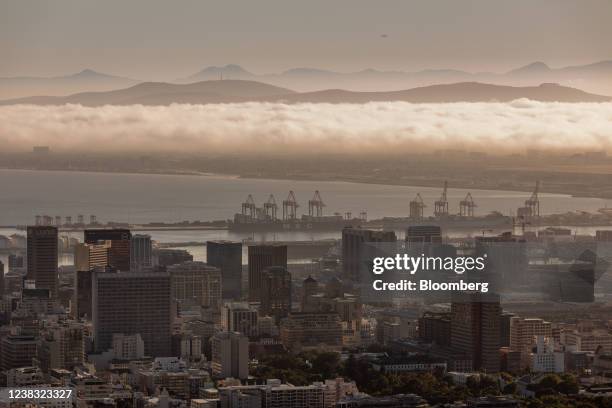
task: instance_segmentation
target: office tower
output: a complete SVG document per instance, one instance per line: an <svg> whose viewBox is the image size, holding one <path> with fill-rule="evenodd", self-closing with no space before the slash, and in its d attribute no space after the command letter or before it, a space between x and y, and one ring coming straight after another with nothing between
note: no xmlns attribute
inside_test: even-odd
<svg viewBox="0 0 612 408"><path fill-rule="evenodd" d="M130 267L131 233L128 229L90 229L84 231L84 242L87 244L97 244L101 241L111 241L111 246L108 257L109 257L108 262L109 266L118 271L129 271Z"/></svg>
<svg viewBox="0 0 612 408"><path fill-rule="evenodd" d="M416 226L410 226L407 228L405 241L409 243L442 243L442 232L440 226L430 225L418 225Z"/></svg>
<svg viewBox="0 0 612 408"><path fill-rule="evenodd" d="M42 289L49 289L50 293L53 298L57 298L58 277L57 273L58 261L58 231L56 227L46 226L27 226L27 279L35 282L37 288Z"/></svg>
<svg viewBox="0 0 612 408"><path fill-rule="evenodd" d="M260 311L262 315L268 315L274 317L277 324L279 323L280 319L287 316L291 310L291 274L283 267L274 266L266 268L263 273L261 292L261 306Z"/></svg>
<svg viewBox="0 0 612 408"><path fill-rule="evenodd" d="M510 347L511 331L511 319L516 316L512 313L508 312L503 312L500 319L500 347Z"/></svg>
<svg viewBox="0 0 612 408"><path fill-rule="evenodd" d="M337 313L313 312L293 312L285 319L281 320L280 331L281 341L286 348L294 352L311 349L340 350L342 347L342 324Z"/></svg>
<svg viewBox="0 0 612 408"><path fill-rule="evenodd" d="M165 271L167 266L193 261L193 256L188 251L183 249L165 248L156 248L153 252L154 263L160 270Z"/></svg>
<svg viewBox="0 0 612 408"><path fill-rule="evenodd" d="M222 332L215 335L211 338L211 347L212 351L211 366L213 377L218 378L227 378L229 377L241 379L246 379L248 376L248 364L249 360L248 349L248 339L245 335L235 332Z"/></svg>
<svg viewBox="0 0 612 408"><path fill-rule="evenodd" d="M144 342L145 352L150 357L170 356L171 347L172 302L171 297L170 276L166 273L97 273L93 274L92 291L93 302L92 306L95 349L98 353L111 349L113 335L120 333L126 335L140 334Z"/></svg>
<svg viewBox="0 0 612 408"><path fill-rule="evenodd" d="M76 319L84 319L82 318L91 319L92 317L92 283L94 271L92 270L75 270L75 288L73 297L73 301L71 305L71 315Z"/></svg>
<svg viewBox="0 0 612 408"><path fill-rule="evenodd" d="M90 244L82 243L77 244L74 248L75 280L75 288L72 299L71 310L72 317L78 319L84 318L91 319L92 315L91 303L92 301L92 288L91 290L93 270L104 271L110 268L110 258L112 241L98 241L100 242Z"/></svg>
<svg viewBox="0 0 612 408"><path fill-rule="evenodd" d="M397 240L395 233L391 231L376 231L357 228L345 227L342 232L342 249L343 271L343 277L348 280L351 284L360 282L361 278L362 268L371 252L366 250L364 246L369 243L395 243Z"/></svg>
<svg viewBox="0 0 612 408"><path fill-rule="evenodd" d="M242 273L242 243L238 242L222 241L207 241L207 263L220 269L222 278L223 299L228 299L239 300L241 297Z"/></svg>
<svg viewBox="0 0 612 408"><path fill-rule="evenodd" d="M222 287L221 282L221 273L219 269L202 262L192 261L166 267L171 279L171 288L172 298L182 304L189 305L196 305L214 309L220 308Z"/></svg>
<svg viewBox="0 0 612 408"><path fill-rule="evenodd" d="M475 257L486 257L485 268L481 273L471 272L470 274L476 280L486 280L489 284L489 291L500 292L509 288L517 288L521 286L527 286L529 291L533 289L530 275L526 274L528 265L527 248L524 238L515 236L510 233L505 233L495 236L483 236L475 238Z"/></svg>
<svg viewBox="0 0 612 408"><path fill-rule="evenodd" d="M474 369L494 373L500 371L500 358L499 353L501 308L499 295L492 293L468 292L453 293L451 308L451 346L455 351L470 355Z"/></svg>
<svg viewBox="0 0 612 408"><path fill-rule="evenodd" d="M22 268L24 267L24 260L23 256L18 255L14 254L9 254L8 259L8 271L11 271L15 269Z"/></svg>
<svg viewBox="0 0 612 408"><path fill-rule="evenodd" d="M276 266L287 268L287 245L254 245L248 247L248 260L249 300L255 302L261 301L261 290L264 270L269 267Z"/></svg>
<svg viewBox="0 0 612 408"><path fill-rule="evenodd" d="M301 311L316 311L317 306L311 297L319 292L319 286L317 281L309 275L303 282L302 289Z"/></svg>
<svg viewBox="0 0 612 408"><path fill-rule="evenodd" d="M83 327L80 323L62 322L54 323L47 327L42 331L37 353L39 366L46 374L52 369L60 369L71 370L83 364L84 356L84 344Z"/></svg>
<svg viewBox="0 0 612 408"><path fill-rule="evenodd" d="M451 328L451 313L443 313L425 312L418 320L418 332L419 340L426 343L432 343L441 346L450 346Z"/></svg>
<svg viewBox="0 0 612 408"><path fill-rule="evenodd" d="M2 297L4 294L5 289L4 278L4 265L0 260L0 299L2 299Z"/></svg>
<svg viewBox="0 0 612 408"><path fill-rule="evenodd" d="M36 356L38 340L36 337L27 335L8 335L1 340L1 370L4 371L21 367L29 367L33 365L33 360Z"/></svg>
<svg viewBox="0 0 612 408"><path fill-rule="evenodd" d="M238 332L250 337L256 337L258 334L258 312L253 308L251 308L247 302L232 302L225 305L223 309L221 325L224 331L234 332Z"/></svg>
<svg viewBox="0 0 612 408"><path fill-rule="evenodd" d="M131 271L143 271L152 268L152 243L150 235L141 234L137 234L132 236L130 247L130 255Z"/></svg>
<svg viewBox="0 0 612 408"><path fill-rule="evenodd" d="M74 263L76 271L88 271L97 268L103 269L110 266L109 261L112 241L98 241L100 242L90 244L82 243L77 244L74 248Z"/></svg>
<svg viewBox="0 0 612 408"><path fill-rule="evenodd" d="M512 351L520 352L520 368L528 368L530 364L530 357L532 350L536 345L535 341L538 336L549 338L552 337L552 324L539 318L522 318L515 316L510 318L510 324L509 347Z"/></svg>

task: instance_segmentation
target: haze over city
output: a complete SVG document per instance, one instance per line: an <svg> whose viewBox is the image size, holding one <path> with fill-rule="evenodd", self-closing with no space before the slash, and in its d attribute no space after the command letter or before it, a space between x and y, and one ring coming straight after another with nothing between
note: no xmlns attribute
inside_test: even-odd
<svg viewBox="0 0 612 408"><path fill-rule="evenodd" d="M19 0L0 4L0 408L612 408L612 48L612 3L608 0L363 0L305 1Z"/></svg>

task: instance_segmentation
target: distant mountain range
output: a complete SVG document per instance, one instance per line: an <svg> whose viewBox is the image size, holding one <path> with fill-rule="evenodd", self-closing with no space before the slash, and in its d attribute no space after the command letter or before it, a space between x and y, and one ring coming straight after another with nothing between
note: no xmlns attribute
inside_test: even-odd
<svg viewBox="0 0 612 408"><path fill-rule="evenodd" d="M534 87L516 87L469 82L435 85L398 91L378 92L359 92L335 89L311 92L300 92L255 81L230 79L203 81L187 84L179 84L148 82L139 84L125 89L102 92L85 92L63 97L55 96L29 97L0 101L0 105L23 104L56 105L71 103L88 106L141 104L146 105L168 105L174 103L206 104L211 103L251 102L316 103L362 103L378 101L400 101L421 103L472 102L508 101L523 98L541 101L578 102L595 102L612 101L612 98L588 93L580 90L553 84L544 84Z"/></svg>
<svg viewBox="0 0 612 408"><path fill-rule="evenodd" d="M585 65L552 68L542 62L535 62L505 73L480 72L476 73L450 69L432 69L413 72L367 69L354 72L338 72L314 68L294 68L280 73L264 74L255 74L238 65L233 64L207 67L192 75L172 81L177 84L190 84L195 82L219 80L224 79L257 81L302 92L310 92L328 89L341 89L366 92L392 91L441 84L449 84L465 82L475 82L522 87L538 85L544 83L557 83L564 86L581 89L591 93L602 95L612 95L612 60ZM10 99L38 95L63 96L81 92L114 90L128 87L143 82L142 80L108 75L87 69L75 74L49 78L27 77L0 78L0 99Z"/></svg>
<svg viewBox="0 0 612 408"><path fill-rule="evenodd" d="M106 91L123 88L142 82L134 79L104 74L89 69L85 69L77 73L63 76L45 78L39 77L22 77L0 78L0 99L13 98L36 95L67 95L79 92L88 91Z"/></svg>
<svg viewBox="0 0 612 408"><path fill-rule="evenodd" d="M356 91L386 91L411 88L439 84L446 84L462 82L477 82L515 86L533 86L545 83L558 83L562 85L581 89L597 94L612 95L612 60L592 64L559 68L552 68L542 62L537 62L503 73L482 72L476 73L450 69L432 69L413 72L395 71L383 71L372 69L344 73L314 68L295 68L276 74L254 74L237 65L232 64L219 67L208 67L186 78L175 80L178 84L205 80L230 79L256 80L305 92L333 88L338 88Z"/></svg>

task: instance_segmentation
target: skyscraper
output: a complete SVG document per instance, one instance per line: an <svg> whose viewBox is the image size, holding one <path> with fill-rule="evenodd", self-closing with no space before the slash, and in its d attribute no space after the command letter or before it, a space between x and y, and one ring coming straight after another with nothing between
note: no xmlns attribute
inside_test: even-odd
<svg viewBox="0 0 612 408"><path fill-rule="evenodd" d="M291 312L291 274L283 267L274 266L266 268L263 273L261 292L261 306L260 311L262 315L268 315L274 317L277 324L280 322L281 318L285 317Z"/></svg>
<svg viewBox="0 0 612 408"><path fill-rule="evenodd" d="M381 243L386 242L393 243L397 241L396 234L392 231L376 231L357 228L345 227L342 232L342 249L343 271L343 277L351 283L357 283L361 281L361 270L362 262L367 254L365 253L364 244L371 243Z"/></svg>
<svg viewBox="0 0 612 408"><path fill-rule="evenodd" d="M0 260L0 300L4 294L5 287L4 280L4 265Z"/></svg>
<svg viewBox="0 0 612 408"><path fill-rule="evenodd" d="M211 344L212 352L211 365L212 373L215 378L226 378L231 377L245 380L248 376L248 363L249 359L248 350L248 339L245 335L235 332L222 332L215 335L211 338Z"/></svg>
<svg viewBox="0 0 612 408"><path fill-rule="evenodd" d="M88 271L97 268L103 269L109 266L112 241L100 241L92 244L82 243L77 244L74 248L74 262L76 271Z"/></svg>
<svg viewBox="0 0 612 408"><path fill-rule="evenodd" d="M42 331L37 353L40 368L46 373L53 368L72 370L76 366L82 365L84 358L83 327L81 323L67 322L57 322L50 324Z"/></svg>
<svg viewBox="0 0 612 408"><path fill-rule="evenodd" d="M103 241L111 241L111 246L108 257L109 257L108 262L110 267L118 271L130 271L130 265L131 239L132 237L131 232L127 229L92 229L84 231L84 242L87 244L97 244Z"/></svg>
<svg viewBox="0 0 612 408"><path fill-rule="evenodd" d="M93 303L92 307L95 349L99 352L109 350L112 346L112 339L114 334L122 334L127 335L140 334L144 342L145 351L147 355L156 357L169 356L171 352L171 332L172 314L170 284L170 276L166 273L94 273L92 287Z"/></svg>
<svg viewBox="0 0 612 408"><path fill-rule="evenodd" d="M92 270L77 270L75 273L75 287L73 297L73 301L71 305L71 315L76 319L86 318L91 320L92 316L92 283L94 271Z"/></svg>
<svg viewBox="0 0 612 408"><path fill-rule="evenodd" d="M171 291L173 300L189 305L197 305L218 310L221 305L221 297L222 287L220 270L203 262L192 261L166 267L171 279Z"/></svg>
<svg viewBox="0 0 612 408"><path fill-rule="evenodd" d="M248 247L249 294L249 301L262 301L261 292L263 276L263 272L267 267L278 266L287 268L287 245L254 245Z"/></svg>
<svg viewBox="0 0 612 408"><path fill-rule="evenodd" d="M56 227L46 226L28 226L27 231L27 279L35 281L36 287L42 289L49 289L50 293L53 298L57 298L58 275L57 277L58 257L58 231Z"/></svg>
<svg viewBox="0 0 612 408"><path fill-rule="evenodd" d="M92 281L93 271L105 271L111 268L110 261L112 241L99 241L96 243L79 243L74 248L75 280L75 287L72 299L71 310L71 315L77 319L83 318L92 319Z"/></svg>
<svg viewBox="0 0 612 408"><path fill-rule="evenodd" d="M132 235L130 247L130 262L132 271L144 271L152 267L152 243L150 235L140 234Z"/></svg>
<svg viewBox="0 0 612 408"><path fill-rule="evenodd" d="M207 241L207 263L220 269L222 278L223 298L226 299L239 300L241 297L242 275L242 243L238 242L222 241Z"/></svg>
<svg viewBox="0 0 612 408"><path fill-rule="evenodd" d="M221 322L224 331L239 332L249 337L254 337L258 335L258 313L255 308L251 308L247 302L231 302L224 305Z"/></svg>
<svg viewBox="0 0 612 408"><path fill-rule="evenodd" d="M499 295L492 293L468 292L453 293L451 308L451 347L457 351L471 356L473 368L491 373L500 372L500 358L499 354L500 344L500 331L501 309Z"/></svg>
<svg viewBox="0 0 612 408"><path fill-rule="evenodd" d="M319 285L317 281L309 275L303 282L302 288L301 311L316 311L316 306L312 300L312 296L319 293Z"/></svg>

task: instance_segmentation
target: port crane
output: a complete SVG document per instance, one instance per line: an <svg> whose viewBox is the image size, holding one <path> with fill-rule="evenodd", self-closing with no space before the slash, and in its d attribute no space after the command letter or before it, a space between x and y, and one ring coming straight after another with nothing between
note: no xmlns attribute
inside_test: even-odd
<svg viewBox="0 0 612 408"><path fill-rule="evenodd" d="M422 219L423 217L424 209L426 206L419 192L416 196L411 202L410 200L409 209L409 215L411 219Z"/></svg>
<svg viewBox="0 0 612 408"><path fill-rule="evenodd" d="M437 217L443 216L447 216L449 212L449 207L447 197L448 182L445 180L443 191L441 196L439 200L435 201L434 206L434 215Z"/></svg>
<svg viewBox="0 0 612 408"><path fill-rule="evenodd" d="M525 201L525 206L528 210L527 211L529 216L536 217L540 217L540 205L539 198L540 180L536 181L536 186L529 199Z"/></svg>
<svg viewBox="0 0 612 408"><path fill-rule="evenodd" d="M473 199L473 198L470 192L468 192L465 198L461 201L460 202L460 211L459 215L463 217L474 217L474 210L477 206Z"/></svg>
<svg viewBox="0 0 612 408"><path fill-rule="evenodd" d="M313 199L312 199L308 201L309 213L310 216L322 217L323 215L323 209L326 205L323 201L321 196L318 190L316 190Z"/></svg>
<svg viewBox="0 0 612 408"><path fill-rule="evenodd" d="M251 218L255 218L256 212L256 206L252 195L250 194L249 194L245 202L242 203L242 215L247 216Z"/></svg>
<svg viewBox="0 0 612 408"><path fill-rule="evenodd" d="M282 204L283 206L283 220L292 220L296 219L297 215L297 209L299 206L296 199L294 192L291 190L286 200L284 200Z"/></svg>
<svg viewBox="0 0 612 408"><path fill-rule="evenodd" d="M275 198L273 194L270 194L270 195L266 203L264 203L264 211L267 217L272 220L277 220L277 214L278 206L276 202Z"/></svg>

